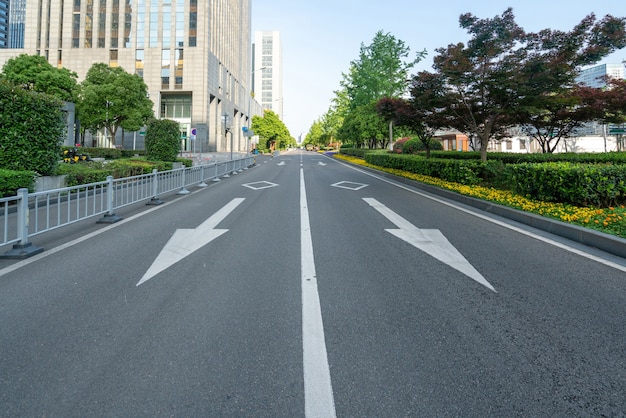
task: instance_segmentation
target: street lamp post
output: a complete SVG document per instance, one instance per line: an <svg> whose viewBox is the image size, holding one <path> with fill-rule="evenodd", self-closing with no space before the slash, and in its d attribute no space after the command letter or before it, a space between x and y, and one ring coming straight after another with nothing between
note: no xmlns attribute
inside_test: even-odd
<svg viewBox="0 0 626 418"><path fill-rule="evenodd" d="M247 138L246 143L246 153L250 152L249 151L249 144L251 136L251 130L250 132L251 122L251 106L252 98L254 94L254 91L252 87L253 81L253 76L256 71L263 70L268 67L262 67L251 71L250 76L250 91L248 97L248 112L247 129L245 134Z"/></svg>
<svg viewBox="0 0 626 418"><path fill-rule="evenodd" d="M222 116L224 125L225 137L227 136L227 135L231 130L231 127L229 126L230 116L226 111ZM231 131L230 151L230 159L232 162L233 158L233 136Z"/></svg>

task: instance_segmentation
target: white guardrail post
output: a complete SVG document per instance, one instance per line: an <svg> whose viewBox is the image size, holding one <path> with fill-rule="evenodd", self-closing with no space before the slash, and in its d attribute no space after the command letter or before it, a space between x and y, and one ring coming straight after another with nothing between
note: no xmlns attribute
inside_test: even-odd
<svg viewBox="0 0 626 418"><path fill-rule="evenodd" d="M181 179L181 190L176 194L183 195L190 194L189 190L186 187L186 167L183 166L180 170L182 170Z"/></svg>
<svg viewBox="0 0 626 418"><path fill-rule="evenodd" d="M158 171L157 169L153 169L152 174L152 197L149 202L146 203L146 205L159 205L164 203L158 196L159 181L158 178Z"/></svg>
<svg viewBox="0 0 626 418"><path fill-rule="evenodd" d="M29 205L28 188L21 188L16 191L19 198L17 202L17 231L19 242L13 245L12 249L1 255L0 258L19 259L23 259L42 252L44 248L33 246L29 239L28 235L29 225Z"/></svg>
<svg viewBox="0 0 626 418"><path fill-rule="evenodd" d="M112 176L107 176L107 185L105 193L106 193L107 205L107 211L105 215L95 223L114 223L123 219L116 215L113 210L114 206L115 190Z"/></svg>

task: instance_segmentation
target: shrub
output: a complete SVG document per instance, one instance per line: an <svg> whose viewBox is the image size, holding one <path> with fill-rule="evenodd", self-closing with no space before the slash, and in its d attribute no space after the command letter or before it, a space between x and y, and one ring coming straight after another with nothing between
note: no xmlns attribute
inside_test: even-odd
<svg viewBox="0 0 626 418"><path fill-rule="evenodd" d="M393 144L393 152L396 153L400 154L403 153L403 148L406 142L410 140L410 138L408 137L404 137L399 139Z"/></svg>
<svg viewBox="0 0 626 418"><path fill-rule="evenodd" d="M31 193L34 189L34 185L36 174L32 171L17 171L0 169L0 197L14 196L17 194L17 190L21 188L28 188Z"/></svg>
<svg viewBox="0 0 626 418"><path fill-rule="evenodd" d="M59 160L59 150L65 130L65 126L61 101L50 95L28 91L11 85L4 81L0 81L0 146L0 168L19 171L34 171L42 175L48 175L54 171Z"/></svg>
<svg viewBox="0 0 626 418"><path fill-rule="evenodd" d="M417 138L412 138L406 142L403 147L403 154L416 154L422 152L426 150L423 141ZM430 139L430 147L431 151L442 150L444 146L438 141Z"/></svg>
<svg viewBox="0 0 626 418"><path fill-rule="evenodd" d="M148 160L175 162L180 151L181 144L180 141L180 130L179 123L174 121L165 119L161 120L154 119L147 125L145 140L146 153Z"/></svg>

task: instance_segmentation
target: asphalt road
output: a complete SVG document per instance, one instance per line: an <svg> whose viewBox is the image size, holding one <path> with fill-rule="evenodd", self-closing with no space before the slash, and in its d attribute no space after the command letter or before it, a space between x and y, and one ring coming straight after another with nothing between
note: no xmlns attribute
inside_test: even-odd
<svg viewBox="0 0 626 418"><path fill-rule="evenodd" d="M37 237L33 241L46 251L25 261L0 260L0 416L181 416L285 417L518 416L625 416L626 407L626 261L380 177L312 152L294 151L274 158L259 156L258 166L185 196L169 195L162 206L135 205L119 213L125 220L108 226L88 221Z"/></svg>

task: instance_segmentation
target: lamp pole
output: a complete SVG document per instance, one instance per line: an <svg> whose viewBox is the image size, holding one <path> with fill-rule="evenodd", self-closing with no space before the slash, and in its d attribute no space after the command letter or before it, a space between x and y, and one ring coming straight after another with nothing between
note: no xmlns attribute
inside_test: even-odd
<svg viewBox="0 0 626 418"><path fill-rule="evenodd" d="M247 137L246 144L246 154L249 153L250 132L251 122L251 104L252 98L254 94L254 91L252 87L253 83L253 76L256 71L263 70L268 67L262 67L251 71L250 76L250 91L248 97L248 112L247 129L246 133Z"/></svg>

